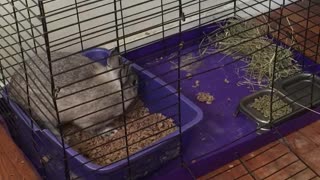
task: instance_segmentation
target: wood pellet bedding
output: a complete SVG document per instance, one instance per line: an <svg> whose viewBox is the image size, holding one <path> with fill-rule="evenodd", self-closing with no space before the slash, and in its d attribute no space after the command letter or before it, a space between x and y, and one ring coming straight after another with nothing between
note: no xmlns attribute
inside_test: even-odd
<svg viewBox="0 0 320 180"><path fill-rule="evenodd" d="M172 119L168 118L162 114L158 113L150 114L149 110L144 106L143 102L139 101L132 107L133 111L128 113L126 117L127 125L127 132L128 136L127 139L129 148L129 156L148 146L171 133L178 129L177 128ZM123 123L122 124L123 120L118 121L118 126L122 126L117 129L117 132L110 136L100 136L92 138L90 140L86 140L93 136L85 131L80 131L72 135L66 140L69 145L76 144L72 148L82 155L87 158L91 161L99 165L103 166L108 165L114 162L118 161L127 157L125 130ZM64 133L76 130L76 126L75 128L70 126L65 129Z"/></svg>

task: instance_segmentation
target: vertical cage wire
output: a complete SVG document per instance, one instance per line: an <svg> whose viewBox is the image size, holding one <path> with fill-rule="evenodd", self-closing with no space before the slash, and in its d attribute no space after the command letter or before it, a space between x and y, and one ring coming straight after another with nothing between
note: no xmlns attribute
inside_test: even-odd
<svg viewBox="0 0 320 180"><path fill-rule="evenodd" d="M126 116L125 103L124 93L123 88L123 84L121 76L121 73L120 76L120 80L121 92L122 104L123 118L125 133L125 140L126 154L126 158L128 167L129 177L131 180L131 167L129 155L129 149L127 124ZM118 14L117 2L118 1L114 0L114 11L116 30L116 39L118 39L117 42L117 48L120 49L119 38L119 37L118 30L119 32L118 25L118 17L117 12ZM120 4L121 20L122 26L123 24L123 17L121 0L120 0L119 4ZM124 51L126 51L126 43L125 38L123 39L124 43ZM123 37L125 36L124 29L123 25L122 28Z"/></svg>
<svg viewBox="0 0 320 180"><path fill-rule="evenodd" d="M54 106L55 110L55 114L57 122L58 122L59 132L61 136L62 147L63 151L63 157L64 161L65 175L66 179L70 179L69 165L68 165L66 149L65 148L65 141L63 137L63 132L61 124L59 112L56 99L57 98L57 94L59 91L60 90L56 88L54 79L53 75L52 64L51 54L50 45L50 41L49 37L47 33L48 31L47 27L46 14L43 3L42 1L39 1L39 10L40 12L42 25L44 36L46 47L46 51L48 62L49 70L50 74L51 92L52 99Z"/></svg>

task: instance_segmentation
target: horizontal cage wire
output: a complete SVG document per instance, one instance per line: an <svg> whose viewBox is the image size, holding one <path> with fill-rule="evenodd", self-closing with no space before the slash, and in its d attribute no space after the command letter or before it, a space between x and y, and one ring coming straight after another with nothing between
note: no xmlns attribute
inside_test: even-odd
<svg viewBox="0 0 320 180"><path fill-rule="evenodd" d="M320 177L316 168L300 154L288 139L288 134L306 126L313 126L320 117L320 68L319 64L320 24L319 17L320 1L316 0L144 0L69 0L0 0L0 33L1 115L5 120L8 131L44 179L151 179L175 177L190 179L270 179L277 177L287 179L315 179Z"/></svg>

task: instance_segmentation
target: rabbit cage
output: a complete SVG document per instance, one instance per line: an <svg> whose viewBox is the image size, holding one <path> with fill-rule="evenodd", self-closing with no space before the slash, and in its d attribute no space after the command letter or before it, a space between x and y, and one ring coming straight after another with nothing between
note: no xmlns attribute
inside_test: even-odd
<svg viewBox="0 0 320 180"><path fill-rule="evenodd" d="M299 9L307 14L298 20L292 20L290 15L298 13L286 7L300 2L293 0L221 0L217 1L203 0L139 0L135 1L125 0L75 0L71 1L55 0L23 0L17 1L1 0L0 10L1 14L1 102L2 110L12 136L42 176L47 179L133 179L162 177L180 168L186 169L191 178L199 176L237 158L233 154L242 155L314 121L319 118L320 88L318 54L320 35L311 28L319 27L320 23L312 20L317 14L312 7L318 5L318 1L308 1ZM312 38L317 40L313 46L309 45ZM300 22L307 24L304 29Z"/></svg>

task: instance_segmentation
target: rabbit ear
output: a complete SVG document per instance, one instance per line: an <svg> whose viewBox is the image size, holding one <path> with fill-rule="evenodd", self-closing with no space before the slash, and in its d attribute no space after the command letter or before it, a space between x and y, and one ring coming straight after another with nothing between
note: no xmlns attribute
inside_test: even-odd
<svg viewBox="0 0 320 180"><path fill-rule="evenodd" d="M113 68L119 67L121 64L121 60L119 51L118 47L115 47L115 48L111 50L109 57L107 61L108 66L112 67Z"/></svg>

